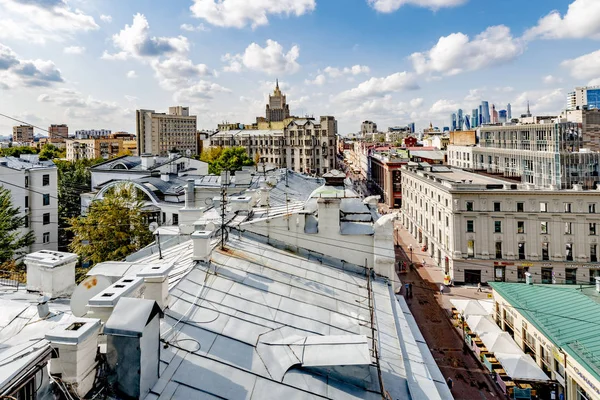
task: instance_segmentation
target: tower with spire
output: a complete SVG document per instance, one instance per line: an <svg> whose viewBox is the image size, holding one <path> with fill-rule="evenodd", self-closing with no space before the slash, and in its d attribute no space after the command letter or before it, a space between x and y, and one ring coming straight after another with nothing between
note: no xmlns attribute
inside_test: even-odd
<svg viewBox="0 0 600 400"><path fill-rule="evenodd" d="M267 122L279 122L283 121L290 116L289 106L286 102L286 96L282 94L279 86L278 79L276 79L276 86L274 90L273 95L269 95L269 102L266 106L266 113L265 117Z"/></svg>

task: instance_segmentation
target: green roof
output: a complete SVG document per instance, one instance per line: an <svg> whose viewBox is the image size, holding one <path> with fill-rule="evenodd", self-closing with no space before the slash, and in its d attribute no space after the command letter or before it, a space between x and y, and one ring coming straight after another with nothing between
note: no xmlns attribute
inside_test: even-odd
<svg viewBox="0 0 600 400"><path fill-rule="evenodd" d="M596 378L600 381L600 304L582 292L578 286L566 286L494 282L489 285L553 343L564 351Z"/></svg>

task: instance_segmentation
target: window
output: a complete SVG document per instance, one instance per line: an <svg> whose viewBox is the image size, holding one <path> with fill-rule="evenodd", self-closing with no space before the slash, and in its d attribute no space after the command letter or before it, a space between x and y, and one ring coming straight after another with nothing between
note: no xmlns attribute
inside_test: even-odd
<svg viewBox="0 0 600 400"><path fill-rule="evenodd" d="M467 220L467 232L474 232L474 221L472 220Z"/></svg>
<svg viewBox="0 0 600 400"><path fill-rule="evenodd" d="M570 222L565 222L565 234L572 234L572 223Z"/></svg>
<svg viewBox="0 0 600 400"><path fill-rule="evenodd" d="M541 221L540 223L541 233L544 234L548 234L548 222L546 221Z"/></svg>
<svg viewBox="0 0 600 400"><path fill-rule="evenodd" d="M497 259L501 259L502 257L502 242L496 242L495 245L495 258Z"/></svg>
<svg viewBox="0 0 600 400"><path fill-rule="evenodd" d="M493 203L494 211L496 212L500 212L501 210L501 203L499 202L495 202Z"/></svg>
<svg viewBox="0 0 600 400"><path fill-rule="evenodd" d="M598 261L597 256L597 245L595 244L590 244L590 262L596 262Z"/></svg>
<svg viewBox="0 0 600 400"><path fill-rule="evenodd" d="M501 233L502 231L502 222L500 221L494 221L494 233Z"/></svg>
<svg viewBox="0 0 600 400"><path fill-rule="evenodd" d="M25 208L28 208L29 206L29 197L27 196L25 196Z"/></svg>
<svg viewBox="0 0 600 400"><path fill-rule="evenodd" d="M178 225L178 214L173 214L172 219L172 225Z"/></svg>
<svg viewBox="0 0 600 400"><path fill-rule="evenodd" d="M474 207L473 206L473 202L471 201L467 201L466 204L466 211L473 211Z"/></svg>
<svg viewBox="0 0 600 400"><path fill-rule="evenodd" d="M519 243L518 244L518 257L520 260L524 260L526 258L525 251L525 243L521 242Z"/></svg>
<svg viewBox="0 0 600 400"><path fill-rule="evenodd" d="M25 228L29 228L29 216L26 215L24 218L24 226Z"/></svg>
<svg viewBox="0 0 600 400"><path fill-rule="evenodd" d="M44 232L43 235L43 243L46 244L50 242L50 233L48 232Z"/></svg>
<svg viewBox="0 0 600 400"><path fill-rule="evenodd" d="M596 283L596 279L594 278L600 278L600 269L592 269L594 270L590 270L589 275L590 284L595 285Z"/></svg>
<svg viewBox="0 0 600 400"><path fill-rule="evenodd" d="M44 175L43 176L43 181L42 185L45 186L51 185L50 184L50 175L46 174Z"/></svg>
<svg viewBox="0 0 600 400"><path fill-rule="evenodd" d="M43 206L47 206L50 205L50 195L48 194L43 194Z"/></svg>
<svg viewBox="0 0 600 400"><path fill-rule="evenodd" d="M541 270L541 274L542 284L548 284L552 283L553 273L553 268L551 267L544 268L544 266Z"/></svg>
<svg viewBox="0 0 600 400"><path fill-rule="evenodd" d="M596 211L596 204L594 203L589 203L588 205L588 209L589 213L595 213Z"/></svg>
<svg viewBox="0 0 600 400"><path fill-rule="evenodd" d="M29 176L25 176L25 181L24 185L26 189L27 188L29 187Z"/></svg>
<svg viewBox="0 0 600 400"><path fill-rule="evenodd" d="M517 221L517 233L521 234L525 233L525 221Z"/></svg>
<svg viewBox="0 0 600 400"><path fill-rule="evenodd" d="M517 205L517 212L524 212L524 203L522 202L518 202L516 203Z"/></svg>
<svg viewBox="0 0 600 400"><path fill-rule="evenodd" d="M564 203L564 212L567 213L571 213L572 211L572 203Z"/></svg>
<svg viewBox="0 0 600 400"><path fill-rule="evenodd" d="M596 234L596 223L589 223L589 235L595 236Z"/></svg>
<svg viewBox="0 0 600 400"><path fill-rule="evenodd" d="M548 203L546 202L541 202L540 205L540 212L548 212Z"/></svg>
<svg viewBox="0 0 600 400"><path fill-rule="evenodd" d="M47 225L50 224L50 213L44 213L43 216L43 225Z"/></svg>
<svg viewBox="0 0 600 400"><path fill-rule="evenodd" d="M529 271L529 267L518 267L517 272L517 281L520 282L526 282L526 276L525 274Z"/></svg>
<svg viewBox="0 0 600 400"><path fill-rule="evenodd" d="M566 269L565 272L565 283L570 284L576 284L576 275L577 269Z"/></svg>
<svg viewBox="0 0 600 400"><path fill-rule="evenodd" d="M446 216L446 227L449 227L449 218L450 217Z"/></svg>
<svg viewBox="0 0 600 400"><path fill-rule="evenodd" d="M470 258L474 258L475 256L475 249L474 240L469 240L467 243L467 257Z"/></svg>
<svg viewBox="0 0 600 400"><path fill-rule="evenodd" d="M573 256L572 245L571 243L567 243L565 246L565 252L566 260L569 261L573 261Z"/></svg>
<svg viewBox="0 0 600 400"><path fill-rule="evenodd" d="M549 260L549 243L547 242L543 242L542 245L542 260L547 261Z"/></svg>

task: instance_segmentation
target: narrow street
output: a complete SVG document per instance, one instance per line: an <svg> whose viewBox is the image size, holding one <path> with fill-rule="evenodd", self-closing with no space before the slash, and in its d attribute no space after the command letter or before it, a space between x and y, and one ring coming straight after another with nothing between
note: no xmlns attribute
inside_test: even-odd
<svg viewBox="0 0 600 400"><path fill-rule="evenodd" d="M505 397L498 389L491 379L488 369L483 368L470 351L463 353L463 341L458 330L452 325L447 309L442 307L441 301L452 296L452 293L444 294L445 299L440 299L439 288L439 281L424 280L421 274L430 279L430 275L438 275L430 272L433 267L423 268L419 262L417 269L399 275L403 283L413 283L413 297L406 300L425 339L442 373L446 379L451 378L454 384L452 391L455 399L471 400L476 399L504 399ZM409 262L411 257L402 250L408 248L408 244L403 241L403 235L397 235L401 247L396 247L396 260Z"/></svg>

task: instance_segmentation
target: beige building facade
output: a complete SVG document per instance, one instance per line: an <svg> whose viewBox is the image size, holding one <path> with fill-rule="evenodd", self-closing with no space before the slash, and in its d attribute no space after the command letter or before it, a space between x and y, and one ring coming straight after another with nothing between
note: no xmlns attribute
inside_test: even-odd
<svg viewBox="0 0 600 400"><path fill-rule="evenodd" d="M29 125L20 125L13 127L13 132L12 141L21 143L30 142L34 141L34 133L33 126Z"/></svg>
<svg viewBox="0 0 600 400"><path fill-rule="evenodd" d="M157 113L153 110L137 110L136 115L136 133L138 154L148 154L164 156L174 149L184 154L194 155L198 154L197 141L197 117L189 114L189 107L176 106L170 107L168 113Z"/></svg>
<svg viewBox="0 0 600 400"><path fill-rule="evenodd" d="M68 139L68 134L69 132L67 124L53 124L48 128L49 138L49 142L53 144L58 143L65 143L65 140Z"/></svg>
<svg viewBox="0 0 600 400"><path fill-rule="evenodd" d="M101 158L108 159L116 156L125 151L124 140L122 139L102 138L96 139L66 140L66 150L67 160L74 161L81 159L96 159Z"/></svg>
<svg viewBox="0 0 600 400"><path fill-rule="evenodd" d="M526 272L531 273L535 283L591 283L600 273L598 254L600 242L600 191L576 189L568 190L540 190L531 185L525 185L446 167L411 167L402 167L402 224L422 245L414 254L426 253L436 260L437 265L457 283L470 283L500 281L524 282Z"/></svg>

